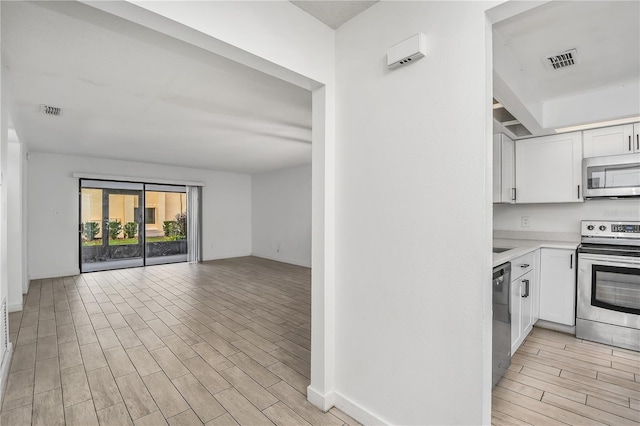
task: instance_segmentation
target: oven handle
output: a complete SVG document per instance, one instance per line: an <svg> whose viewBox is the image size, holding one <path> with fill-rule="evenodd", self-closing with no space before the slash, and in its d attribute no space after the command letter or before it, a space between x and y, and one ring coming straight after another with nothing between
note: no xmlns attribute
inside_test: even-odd
<svg viewBox="0 0 640 426"><path fill-rule="evenodd" d="M583 253L578 254L578 264L584 261L588 261L592 263L599 263L606 264L614 266L627 267L636 267L640 268L640 258L636 257L599 255L593 254Z"/></svg>

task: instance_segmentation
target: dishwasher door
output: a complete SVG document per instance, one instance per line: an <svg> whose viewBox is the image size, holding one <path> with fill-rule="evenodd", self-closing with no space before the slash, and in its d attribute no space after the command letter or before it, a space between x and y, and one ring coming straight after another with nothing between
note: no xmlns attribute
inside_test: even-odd
<svg viewBox="0 0 640 426"><path fill-rule="evenodd" d="M511 362L511 315L509 303L510 301L510 289L511 263L506 263L494 268L493 273L492 285L493 303L493 319L492 342L493 346L492 355L492 387L495 387L505 373Z"/></svg>

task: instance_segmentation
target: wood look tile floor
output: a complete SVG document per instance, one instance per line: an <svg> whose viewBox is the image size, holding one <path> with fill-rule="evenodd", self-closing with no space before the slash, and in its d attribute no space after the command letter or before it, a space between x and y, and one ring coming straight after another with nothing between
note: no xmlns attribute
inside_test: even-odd
<svg viewBox="0 0 640 426"><path fill-rule="evenodd" d="M305 425L354 425L358 423L335 408L324 414L305 400L310 370L310 269L249 257L193 264L176 264L85 274L79 276L32 281L23 312L9 314L10 337L15 346L9 379L0 414L0 425L202 425L256 425L260 424ZM584 341L561 333L536 328L514 356L509 371L493 391L493 425L607 424L612 425L640 424L640 353Z"/></svg>
<svg viewBox="0 0 640 426"><path fill-rule="evenodd" d="M0 413L1 425L210 425L317 425L354 425L358 423L335 408L324 414L305 400L310 373L310 269L252 257L247 257L196 264L175 264L84 274L78 276L32 281L23 311L9 314L10 337L15 346L9 378Z"/></svg>
<svg viewBox="0 0 640 426"><path fill-rule="evenodd" d="M493 390L492 423L497 425L640 425L640 353L578 339L573 336L536 327L514 355L509 370Z"/></svg>

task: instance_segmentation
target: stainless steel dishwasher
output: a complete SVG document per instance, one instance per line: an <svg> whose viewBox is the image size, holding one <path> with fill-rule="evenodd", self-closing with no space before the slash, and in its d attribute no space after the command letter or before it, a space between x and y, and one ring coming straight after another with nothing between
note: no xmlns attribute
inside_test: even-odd
<svg viewBox="0 0 640 426"><path fill-rule="evenodd" d="M493 299L493 305L492 373L492 387L495 387L505 373L511 362L511 316L509 303L510 301L510 285L511 265L509 262L498 266L493 269L492 289Z"/></svg>

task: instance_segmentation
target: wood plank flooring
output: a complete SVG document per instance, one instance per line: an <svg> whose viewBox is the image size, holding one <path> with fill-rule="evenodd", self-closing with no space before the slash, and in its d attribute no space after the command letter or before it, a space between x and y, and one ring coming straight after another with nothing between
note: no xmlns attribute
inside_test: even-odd
<svg viewBox="0 0 640 426"><path fill-rule="evenodd" d="M32 281L23 311L9 314L10 337L15 348L8 384L0 413L1 425L221 425L296 424L357 425L355 421L335 408L324 414L305 400L310 373L310 269L251 257L194 264L173 264L86 274L70 277Z"/></svg>
<svg viewBox="0 0 640 426"><path fill-rule="evenodd" d="M640 425L640 353L578 339L573 336L536 327L514 355L509 370L493 391L492 425Z"/></svg>
<svg viewBox="0 0 640 426"><path fill-rule="evenodd" d="M266 424L299 425L354 425L358 423L337 409L325 414L305 401L310 369L310 269L249 257L193 264L174 264L87 274L79 276L33 281L22 312L10 314L10 337L15 346L8 386L0 413L1 425L132 425L243 425ZM561 333L536 328L514 356L509 371L493 391L493 425L535 425L640 424L640 353L584 341Z"/></svg>

